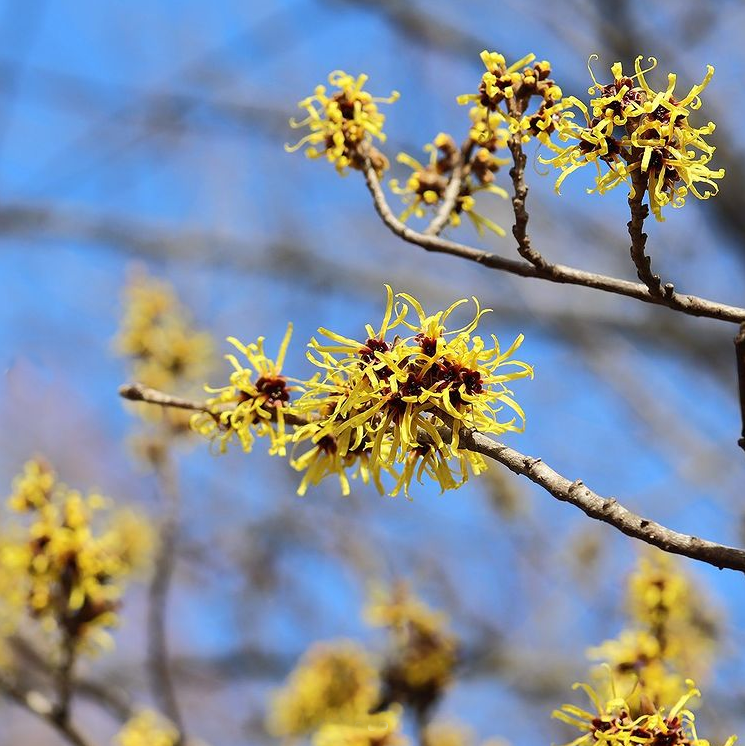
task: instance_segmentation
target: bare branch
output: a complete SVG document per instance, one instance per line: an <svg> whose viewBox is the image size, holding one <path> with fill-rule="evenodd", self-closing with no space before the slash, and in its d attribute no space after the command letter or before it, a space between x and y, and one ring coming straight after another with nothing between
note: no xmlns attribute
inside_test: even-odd
<svg viewBox="0 0 745 746"><path fill-rule="evenodd" d="M646 186L642 171L638 169L632 173L633 193L627 198L631 214L631 220L627 224L631 241L630 254L636 268L638 277L648 288L653 295L662 295L661 278L654 274L651 269L651 258L645 253L646 247L647 234L643 232L643 224L649 213L649 208L643 201L646 190ZM667 285L666 292L672 293L672 285Z"/></svg>
<svg viewBox="0 0 745 746"><path fill-rule="evenodd" d="M374 169L368 164L364 171L368 188L373 198L376 210L383 221L390 230L404 240L432 252L449 254L473 261L487 267L525 277L537 278L557 283L577 285L635 298L644 302L664 306L688 315L706 317L734 323L745 323L745 308L732 306L694 296L675 293L669 296L652 294L646 285L582 270L558 264L551 264L541 268L526 262L516 261L487 251L434 236L425 235L410 228L396 218L388 204Z"/></svg>
<svg viewBox="0 0 745 746"><path fill-rule="evenodd" d="M709 564L722 569L726 568L745 572L745 550L713 542L677 532L651 520L642 517L628 510L614 498L601 496L591 490L580 480L572 481L556 472L539 458L525 455L478 432L462 429L459 436L461 447L481 454L502 464L515 473L526 477L561 501L570 503L592 518L607 523L627 535L671 553L678 554ZM141 400L163 405L170 397L151 390L158 396ZM452 434L449 427L443 425L440 429L444 440L448 440ZM204 405L192 401L191 409L203 409ZM422 435L422 440L426 441L428 436ZM125 391L131 387L121 387Z"/></svg>
<svg viewBox="0 0 745 746"><path fill-rule="evenodd" d="M212 413L211 409L205 402L197 402L169 395L152 388L147 387L140 384L139 383L122 385L119 389L119 394L121 397L131 401L139 401L174 408L184 409Z"/></svg>

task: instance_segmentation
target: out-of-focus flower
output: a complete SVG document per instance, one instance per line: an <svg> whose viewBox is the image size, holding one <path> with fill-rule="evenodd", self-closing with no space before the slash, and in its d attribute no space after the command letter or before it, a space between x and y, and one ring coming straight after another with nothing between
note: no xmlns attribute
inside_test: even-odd
<svg viewBox="0 0 745 746"><path fill-rule="evenodd" d="M410 740L400 732L402 716L401 708L396 705L387 710L357 718L351 721L331 722L322 725L312 739L313 746L409 746Z"/></svg>
<svg viewBox="0 0 745 746"><path fill-rule="evenodd" d="M412 169L412 173L403 186L395 179L390 182L391 189L399 195L407 206L400 218L403 222L413 215L422 218L429 211L436 211L445 194L454 168L461 156L452 137L441 132L433 142L425 146L424 150L430 154L427 165L421 163L406 153L399 153L396 160ZM461 187L453 208L448 217L449 225L455 227L461 224L461 214L466 214L480 234L487 229L501 236L505 235L505 230L475 210L476 204L474 196L479 193L490 193L506 199L508 195L505 190L493 183L494 175L501 166L506 164L509 160L496 157L490 149L483 147L476 149L469 147L466 152L469 160L462 166Z"/></svg>
<svg viewBox="0 0 745 746"><path fill-rule="evenodd" d="M234 368L227 386L215 388L207 387L207 391L217 395L208 399L206 403L212 412L201 412L192 416L191 428L217 444L220 452L224 452L232 441L237 439L245 452L250 452L257 437L268 437L270 442L269 453L285 455L287 440L285 414L291 395L298 387L289 384L288 379L281 373L292 332L290 323L280 345L276 360L267 357L264 350L264 338L260 336L256 342L245 345L231 337L227 340L247 358L248 367L241 363L234 354L224 356Z"/></svg>
<svg viewBox="0 0 745 746"><path fill-rule="evenodd" d="M613 695L610 699L604 699L588 684L576 684L574 688L582 688L595 708L594 713L573 705L566 705L552 713L554 717L582 731L582 735L565 746L601 743L610 746L629 746L633 744L656 746L661 743L667 746L709 746L709 742L697 736L693 713L685 707L689 700L701 694L689 679L687 683L687 690L670 709L658 708L633 718L628 702L622 697ZM731 746L737 738L732 735L723 746Z"/></svg>
<svg viewBox="0 0 745 746"><path fill-rule="evenodd" d="M174 746L180 741L180 735L178 730L172 722L155 711L149 710L143 710L135 715L126 722L114 739L115 746Z"/></svg>
<svg viewBox="0 0 745 746"><path fill-rule="evenodd" d="M522 342L522 335L503 353L495 336L488 347L482 337L473 334L486 310L481 310L477 301L474 319L462 328L447 332L445 324L451 313L467 300L458 301L445 310L428 317L417 300L405 292L398 295L402 302L395 304L390 287L383 322L378 333L368 326L366 341L353 340L323 328L318 331L331 342L311 341L309 359L326 374L304 382L305 392L292 409L309 420L309 424L298 428L294 440L299 443L310 440L316 450L293 460L297 469L317 468L310 482L335 472L340 474L345 493L349 489L344 470L357 466L364 480L371 476L381 493L380 470L394 472L403 464L392 495L403 489L406 495L413 477L420 479L425 473L436 480L443 490L457 487L468 478L469 469L478 474L486 466L480 455L459 448L459 434L461 426L495 434L524 429L524 415L505 383L533 374L529 365L510 358ZM403 326L413 333L406 337L386 338L389 331ZM444 425L451 427L452 437L446 444L439 429ZM503 411L511 411L512 417L503 420ZM412 322L407 319L412 309L416 318Z"/></svg>
<svg viewBox="0 0 745 746"><path fill-rule="evenodd" d="M703 81L693 86L683 98L675 98L676 74L668 74L668 86L660 92L651 88L645 76L658 62L650 57L651 67L644 71L641 66L642 57L636 57L634 76L625 75L620 62L611 66L612 82L600 85L594 77L589 107L575 97L566 98L567 105L579 110L582 121L575 121L575 112L563 111L556 122L557 137L561 145L546 141L555 154L552 158L543 160L562 170L556 182L557 191L565 178L574 171L592 162L597 168L596 187L590 191L605 192L623 183L629 184L632 198L639 181L648 194L651 209L657 220L663 220L662 208L669 204L681 208L689 192L700 199L706 199L718 191L717 179L723 178L725 170L708 168L715 150L705 139L716 127L711 121L701 127L694 127L689 120L690 113L701 106L700 95L713 76L714 68L709 65ZM640 172L641 178L636 180L633 172Z"/></svg>
<svg viewBox="0 0 745 746"><path fill-rule="evenodd" d="M307 651L289 677L284 687L274 695L267 720L267 728L272 735L279 737L298 735L310 733L326 722L331 722L364 719L379 701L379 682L377 670L367 653L355 643L348 641L339 641L332 643L317 643Z"/></svg>
<svg viewBox="0 0 745 746"><path fill-rule="evenodd" d="M30 461L16 481L8 503L11 511L29 518L10 527L0 541L0 587L12 577L12 593L2 595L0 610L6 633L26 615L39 621L46 632L54 632L74 642L77 646L92 650L95 644L109 646L111 641L106 630L117 624L117 611L124 588L133 575L147 566L155 543L154 533L147 522L130 511L119 513L112 510L108 499L94 493L86 497L58 482L51 468L37 461ZM99 511L107 516L100 530L96 528L95 516Z"/></svg>
<svg viewBox="0 0 745 746"><path fill-rule="evenodd" d="M373 626L385 627L389 631L391 644L389 653L383 673L383 681L389 698L424 713L437 701L453 680L454 670L457 662L458 646L456 637L449 631L445 615L436 612L411 593L405 585L399 583L391 589L375 588L365 614L366 621Z"/></svg>
<svg viewBox="0 0 745 746"><path fill-rule="evenodd" d="M310 133L293 146L286 145L286 150L293 152L307 144L306 155L310 158L326 157L341 174L347 167L361 169L367 156L379 174L388 168L387 159L371 145L373 137L385 142L386 137L383 128L385 117L378 109L378 103L394 103L400 95L395 91L387 98L374 97L363 88L369 77L363 74L356 78L342 71L334 71L328 76L329 83L334 89L329 95L325 86L317 86L313 95L299 102L299 106L307 112L307 117L300 121L290 120L291 126L297 128L309 127Z"/></svg>

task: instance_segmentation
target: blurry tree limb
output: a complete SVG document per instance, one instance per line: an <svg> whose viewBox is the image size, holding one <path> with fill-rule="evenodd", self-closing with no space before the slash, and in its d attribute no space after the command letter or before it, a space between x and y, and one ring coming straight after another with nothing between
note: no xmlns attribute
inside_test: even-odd
<svg viewBox="0 0 745 746"><path fill-rule="evenodd" d="M397 236L428 251L449 254L473 261L491 269L508 272L519 276L537 278L556 283L577 285L635 298L644 302L664 306L689 315L706 317L734 323L745 323L745 308L731 306L690 295L675 293L657 295L652 293L646 285L573 268L564 265L552 264L543 267L503 257L497 254L435 236L429 236L409 228L396 217L388 204L374 168L368 163L364 171L367 184L374 201L375 207L384 224Z"/></svg>
<svg viewBox="0 0 745 746"><path fill-rule="evenodd" d="M162 712L173 722L179 732L177 746L182 743L185 735L183 719L176 695L170 664L167 631L167 617L168 595L174 571L180 519L180 497L176 481L176 477L170 455L166 453L156 468L156 476L161 504L161 517L159 529L159 545L148 593L147 624L147 663L148 679L152 696Z"/></svg>
<svg viewBox="0 0 745 746"><path fill-rule="evenodd" d="M592 491L579 479L573 481L559 474L539 458L523 454L478 432L462 428L459 435L461 447L481 454L504 465L516 474L523 476L542 488L558 500L569 503L580 509L589 517L607 523L625 534L670 553L682 555L724 569L731 569L745 572L745 550L683 534L631 512L614 498L602 496ZM156 391L135 384L120 387L120 395L128 399L131 392L137 392L135 399L163 406L168 397ZM440 430L444 440L449 440L451 434L449 427L443 426ZM196 409L206 406L195 402L191 408Z"/></svg>
<svg viewBox="0 0 745 746"><path fill-rule="evenodd" d="M737 359L738 382L740 403L742 418L742 436L737 443L745 450L745 323L741 325L738 335L735 338L735 348Z"/></svg>

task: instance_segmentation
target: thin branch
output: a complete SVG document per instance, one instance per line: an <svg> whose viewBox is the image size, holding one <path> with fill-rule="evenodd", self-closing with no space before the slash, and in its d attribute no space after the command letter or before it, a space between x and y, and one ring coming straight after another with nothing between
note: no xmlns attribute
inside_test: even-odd
<svg viewBox="0 0 745 746"><path fill-rule="evenodd" d="M646 193L646 182L640 168L632 172L633 196L629 195L628 202L632 219L627 224L629 234L631 238L630 254L637 271L637 275L653 295L658 296L662 295L663 291L660 277L652 272L651 265L651 259L646 253L647 234L643 232L643 225L650 212L648 206L642 202ZM669 296L673 291L673 285L666 285L665 291Z"/></svg>
<svg viewBox="0 0 745 746"><path fill-rule="evenodd" d="M580 480L572 481L559 474L538 458L525 455L480 433L462 428L459 437L461 447L479 453L504 465L516 474L524 476L547 491L558 500L572 504L591 518L605 522L627 535L671 553L678 554L709 564L722 569L726 568L745 572L745 550L713 542L677 532L651 520L642 517L628 510L614 498L601 496L591 490ZM142 400L162 405L170 398L155 391L158 396ZM444 440L449 440L451 433L450 428L443 425L440 429ZM190 409L203 409L204 405L193 401ZM131 387L122 387L120 391L126 391ZM428 436L422 435L425 442Z"/></svg>
<svg viewBox="0 0 745 746"><path fill-rule="evenodd" d="M737 361L738 381L740 404L743 423L741 437L737 443L745 450L745 323L741 325L738 335L734 338Z"/></svg>
<svg viewBox="0 0 745 746"><path fill-rule="evenodd" d="M516 474L524 476L547 491L558 500L570 503L592 518L609 524L628 536L638 539L665 551L698 560L722 569L726 568L745 572L745 550L720 544L677 532L651 520L642 517L630 511L612 497L603 497L592 491L580 480L571 481L556 472L539 458L530 457L479 433L461 431L459 438L462 447L479 453L501 463Z"/></svg>
<svg viewBox="0 0 745 746"><path fill-rule="evenodd" d="M548 264L539 251L533 248L527 230L529 215L526 208L528 189L525 179L525 169L527 158L522 147L521 133L519 130L510 136L508 145L513 161L513 165L509 172L513 186L513 192L512 203L515 219L512 231L518 245L518 253L533 265L541 269L548 269ZM513 115L521 116L522 111L514 111Z"/></svg>
<svg viewBox="0 0 745 746"><path fill-rule="evenodd" d="M74 692L73 681L73 675L76 659L77 636L70 628L65 628L64 637L62 644L62 662L54 671L57 700L54 707L53 718L62 726L68 725L70 717L70 708Z"/></svg>
<svg viewBox="0 0 745 746"><path fill-rule="evenodd" d="M53 728L67 741L74 746L93 746L80 733L68 720L62 721L57 717L57 705L40 692L36 690L23 688L4 674L0 673L0 691L6 695L30 713L47 723Z"/></svg>
<svg viewBox="0 0 745 746"><path fill-rule="evenodd" d="M376 210L385 224L395 235L428 251L448 254L470 260L489 268L507 272L521 276L537 278L561 284L571 284L631 297L647 303L664 306L688 315L711 318L734 323L745 323L745 308L732 306L694 296L675 293L670 296L653 294L646 285L582 270L558 264L551 264L541 268L526 262L517 261L486 251L438 237L425 235L410 228L396 218L388 204L377 176L371 166L367 166L364 171L368 188L373 198Z"/></svg>
<svg viewBox="0 0 745 746"><path fill-rule="evenodd" d="M473 140L469 137L463 144L456 157L457 159L454 166L447 186L444 192L442 201L433 218L425 230L423 234L437 236L445 228L449 221L451 214L456 206L457 200L460 195L464 175L469 163L474 145Z"/></svg>
<svg viewBox="0 0 745 746"><path fill-rule="evenodd" d="M180 498L172 463L167 454L156 468L159 495L162 503L162 516L159 528L160 545L148 594L147 625L147 668L151 694L162 712L174 723L180 734L177 743L182 744L185 734L183 719L176 695L171 669L166 625L168 596L174 571L180 519Z"/></svg>

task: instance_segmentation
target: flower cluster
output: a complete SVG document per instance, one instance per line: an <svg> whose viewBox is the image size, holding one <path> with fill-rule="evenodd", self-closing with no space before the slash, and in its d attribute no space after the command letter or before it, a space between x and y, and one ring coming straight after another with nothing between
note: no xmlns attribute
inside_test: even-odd
<svg viewBox="0 0 745 746"><path fill-rule="evenodd" d="M0 537L0 578L11 578L13 593L1 597L0 613L6 629L19 624L25 615L40 622L44 630L58 633L61 638L78 646L107 645L111 642L106 630L117 623L117 610L122 593L131 576L147 566L155 540L147 521L128 511L112 513L107 499L97 494L84 495L58 482L52 470L40 461L30 461L16 481L9 502L10 511L29 518L26 525L9 526L6 534ZM103 531L94 530L94 516L99 510L108 514ZM0 579L0 588L6 584Z"/></svg>
<svg viewBox="0 0 745 746"><path fill-rule="evenodd" d="M366 619L371 625L385 627L391 635L391 645L388 659L382 674L386 690L393 700L409 706L419 713L426 713L438 700L452 681L457 660L458 648L457 640L448 628L445 616L432 610L422 601L411 593L405 585L399 584L391 589L376 589L366 612Z"/></svg>
<svg viewBox="0 0 745 746"><path fill-rule="evenodd" d="M535 62L535 54L529 54L508 67L502 54L485 50L480 55L486 69L482 77L478 93L460 95L457 100L459 104L476 104L471 113L472 122L471 137L478 143L486 146L499 136L499 127L506 124L512 134L518 135L523 143L534 137L545 143L552 133L565 105L560 87L551 78L551 64L546 61Z"/></svg>
<svg viewBox="0 0 745 746"><path fill-rule="evenodd" d="M173 723L163 716L151 710L143 710L132 717L126 722L114 739L115 746L176 746L181 740L180 733Z"/></svg>
<svg viewBox="0 0 745 746"><path fill-rule="evenodd" d="M334 71L328 76L329 83L335 90L328 95L325 86L318 86L313 95L299 102L299 107L306 110L307 117L300 121L291 120L291 126L297 128L308 127L311 132L293 146L285 146L288 151L293 152L308 144L306 155L311 158L325 157L336 166L337 171L344 172L347 167L361 169L368 156L377 172L381 173L388 168L388 161L371 143L373 137L385 142L383 128L385 117L378 109L378 103L393 103L400 95L395 91L387 98L374 97L363 89L368 77L363 74L356 78L342 71Z"/></svg>
<svg viewBox="0 0 745 746"><path fill-rule="evenodd" d="M627 609L630 617L630 626L615 639L607 641L600 646L589 651L590 657L604 662L603 669L597 672L597 679L607 679L605 668L610 667L615 682L631 693L627 699L633 714L653 706L665 706L675 701L687 691L686 678L692 675L698 679L706 675L712 657L715 623L708 608L690 582L668 555L656 553L641 558L638 567L629 580Z"/></svg>
<svg viewBox="0 0 745 746"><path fill-rule="evenodd" d="M423 149L429 153L428 163L423 164L406 153L399 153L397 160L413 170L403 186L395 179L390 182L391 189L400 196L407 206L400 218L403 222L413 215L422 219L429 210L435 210L444 199L455 169L459 167L461 172L460 185L453 207L448 217L448 225L455 227L460 226L462 214L467 215L480 235L487 229L501 236L505 235L505 230L489 219L475 211L476 201L474 195L481 193L491 193L503 198L508 196L505 190L494 184L495 175L500 167L508 163L508 159L497 157L494 153L498 147L506 142L504 129L500 129L485 146L475 147L475 141L470 139L461 151L449 134L441 133Z"/></svg>
<svg viewBox="0 0 745 746"><path fill-rule="evenodd" d="M570 173L590 163L596 166L598 173L593 191L603 193L623 183L630 185L632 199L640 188L648 193L651 210L658 220L663 220L662 208L669 204L680 208L689 193L703 200L719 191L715 179L724 177L724 169L712 170L708 166L716 149L704 139L716 128L712 122L696 128L689 121L690 114L701 106L700 94L708 84L715 70L710 65L702 82L694 86L680 99L675 96L676 74L669 74L667 88L657 91L649 85L646 76L658 63L650 57L651 67L645 70L641 66L642 57L636 57L634 76L626 76L619 61L611 66L612 82L605 84L598 83L591 71L593 86L587 91L592 97L588 105L573 96L565 100L567 104L580 112L579 122L574 111L564 111L556 124L559 144L547 142L556 155L545 160L561 170L556 190Z"/></svg>
<svg viewBox="0 0 745 746"><path fill-rule="evenodd" d="M592 745L599 742L605 746L628 746L632 744L655 746L662 744L666 746L709 746L709 742L697 736L694 714L685 706L691 698L701 694L688 679L687 690L669 710L659 707L633 718L628 702L614 693L610 699L602 699L593 688L586 684L578 684L574 687L583 689L595 708L593 712L568 704L553 713L554 717L582 731L581 735L566 746ZM732 735L723 746L731 746L737 738Z"/></svg>
<svg viewBox="0 0 745 746"><path fill-rule="evenodd" d="M318 643L307 651L290 676L285 687L277 692L273 698L267 722L268 731L275 737L297 736L313 732L326 722L348 721L366 717L379 701L379 680L377 670L366 652L356 644L348 641L331 643Z"/></svg>
<svg viewBox="0 0 745 746"><path fill-rule="evenodd" d="M210 368L214 346L210 334L193 329L187 310L179 301L172 287L167 283L148 276L140 270L134 274L124 293L124 312L119 331L114 343L117 353L126 358L129 364L131 378L145 386L167 390L173 394L189 395L202 380ZM142 404L132 404L133 410L150 425L131 438L135 456L152 467L162 461L166 442L173 436L181 436L189 433L189 413L184 410L155 408Z"/></svg>
<svg viewBox="0 0 745 746"><path fill-rule="evenodd" d="M400 732L402 721L402 712L400 707L393 705L390 709L361 717L348 722L331 722L323 724L313 738L313 746L409 746L412 741Z"/></svg>
<svg viewBox="0 0 745 746"><path fill-rule="evenodd" d="M376 330L368 324L364 340L355 340L323 328L318 331L327 341L311 340L308 358L321 371L308 380L289 379L281 372L290 331L285 335L276 362L265 357L262 339L253 345L234 344L247 356L250 367L244 367L233 355L227 357L235 368L228 386L209 390L218 395L207 401L206 411L192 417L192 427L224 448L236 438L247 452L258 436L270 437L270 452L284 455L292 442L291 465L304 474L298 490L299 494L331 475L338 476L344 495L350 492L349 475L374 484L382 495L386 492L382 478L385 474L394 481L388 494L408 493L412 480L428 475L444 490L456 488L487 467L481 455L458 447L462 427L495 434L524 429L524 414L506 386L509 381L533 375L529 365L510 358L522 342L522 335L504 352L494 336L490 345L474 333L484 312L475 299L476 311L472 321L458 330L447 332L445 324L452 312L467 300L457 301L446 310L428 316L415 298L402 292L397 303L389 286L383 322ZM408 337L390 336L393 329L409 331ZM290 399L293 392L301 392L297 400Z"/></svg>

